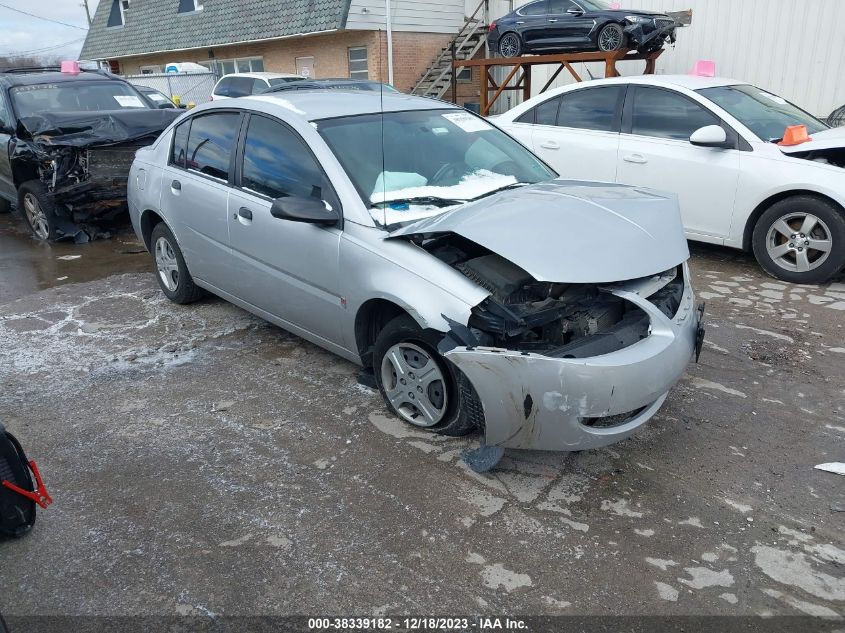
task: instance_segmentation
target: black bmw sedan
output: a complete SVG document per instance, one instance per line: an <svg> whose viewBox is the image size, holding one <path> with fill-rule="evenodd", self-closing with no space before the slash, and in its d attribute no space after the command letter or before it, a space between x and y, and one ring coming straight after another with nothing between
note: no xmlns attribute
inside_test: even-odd
<svg viewBox="0 0 845 633"><path fill-rule="evenodd" d="M488 39L490 50L504 57L515 57L526 53L543 52L547 53L596 50L610 52L634 47L643 53L660 49L667 40L674 42L677 23L667 15L648 11L616 9L603 0L534 0L491 23Z"/></svg>

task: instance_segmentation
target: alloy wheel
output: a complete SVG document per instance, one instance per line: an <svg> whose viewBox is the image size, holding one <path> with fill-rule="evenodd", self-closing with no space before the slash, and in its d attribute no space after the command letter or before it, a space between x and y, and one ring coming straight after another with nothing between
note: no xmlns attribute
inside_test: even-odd
<svg viewBox="0 0 845 633"><path fill-rule="evenodd" d="M168 239L164 237L159 237L156 242L155 249L155 260L159 276L165 286L171 293L177 290L179 282L179 275L178 262L173 247Z"/></svg>
<svg viewBox="0 0 845 633"><path fill-rule="evenodd" d="M23 200L24 206L24 211L28 222L32 230L37 237L42 240L48 240L50 231L49 221L36 196L30 193L26 193Z"/></svg>
<svg viewBox="0 0 845 633"><path fill-rule="evenodd" d="M615 51L621 48L622 38L622 29L617 25L610 25L602 30L599 35L599 49L606 52Z"/></svg>
<svg viewBox="0 0 845 633"><path fill-rule="evenodd" d="M503 57L517 57L520 51L520 44L516 35L509 33L504 36L501 41L499 46L500 52Z"/></svg>
<svg viewBox="0 0 845 633"><path fill-rule="evenodd" d="M386 396L400 416L409 423L422 427L433 427L441 421L446 411L447 405L446 382L438 365L429 353L419 346L409 342L403 342L390 347L381 362L381 379Z"/></svg>
<svg viewBox="0 0 845 633"><path fill-rule="evenodd" d="M823 220L813 214L796 212L784 215L772 224L766 236L766 247L768 255L779 267L792 272L806 272L816 269L826 261L832 252L833 244L830 230Z"/></svg>

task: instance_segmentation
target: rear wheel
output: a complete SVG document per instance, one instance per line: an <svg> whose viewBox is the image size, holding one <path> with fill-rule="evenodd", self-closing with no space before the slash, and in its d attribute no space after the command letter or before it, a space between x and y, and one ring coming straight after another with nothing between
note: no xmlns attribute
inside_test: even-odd
<svg viewBox="0 0 845 633"><path fill-rule="evenodd" d="M502 57L519 57L522 53L522 43L520 37L516 34L511 32L503 35L499 42L499 52Z"/></svg>
<svg viewBox="0 0 845 633"><path fill-rule="evenodd" d="M811 196L795 196L775 203L757 220L752 237L753 252L760 265L771 275L782 280L795 283L817 283L825 281L845 267L845 216L841 210L825 200Z"/></svg>
<svg viewBox="0 0 845 633"><path fill-rule="evenodd" d="M172 232L164 222L161 222L154 227L151 236L152 251L155 260L157 279L162 292L172 301L179 304L187 304L195 301L203 296L204 291L194 283L177 242Z"/></svg>
<svg viewBox="0 0 845 633"><path fill-rule="evenodd" d="M18 193L19 199L18 208L34 237L40 241L47 241L54 240L57 236L57 209L55 203L49 198L46 187L39 180L32 180L24 183L20 186Z"/></svg>
<svg viewBox="0 0 845 633"><path fill-rule="evenodd" d="M621 25L615 23L611 23L603 27L599 33L597 38L597 42L599 50L605 52L611 52L621 50L625 45L626 38Z"/></svg>
<svg viewBox="0 0 845 633"><path fill-rule="evenodd" d="M390 321L378 335L374 348L374 371L379 389L390 411L409 424L444 435L455 436L467 434L476 427L476 421L461 411L461 396L457 380L457 372L437 351L437 344L443 335L432 330L422 330L413 319L405 314Z"/></svg>

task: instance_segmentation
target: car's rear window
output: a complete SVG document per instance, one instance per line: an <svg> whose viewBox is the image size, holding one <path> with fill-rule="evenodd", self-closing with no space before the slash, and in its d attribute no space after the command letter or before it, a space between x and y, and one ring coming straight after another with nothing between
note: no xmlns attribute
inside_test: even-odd
<svg viewBox="0 0 845 633"><path fill-rule="evenodd" d="M79 81L30 85L13 87L11 91L12 100L18 117L22 118L45 112L98 111L111 111L135 108L150 108L132 86L121 81L105 81L101 82Z"/></svg>

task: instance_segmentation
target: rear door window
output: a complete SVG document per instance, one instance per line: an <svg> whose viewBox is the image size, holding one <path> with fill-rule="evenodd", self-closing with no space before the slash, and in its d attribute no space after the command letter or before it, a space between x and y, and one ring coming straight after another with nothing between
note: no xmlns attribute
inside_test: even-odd
<svg viewBox="0 0 845 633"><path fill-rule="evenodd" d="M610 132L619 130L621 111L621 101L625 90L624 86L610 86L577 90L563 95L557 118L557 126Z"/></svg>
<svg viewBox="0 0 845 633"><path fill-rule="evenodd" d="M235 112L222 112L192 117L188 139L186 157L186 165L188 169L223 180L229 180L229 169L231 157L238 131L240 114Z"/></svg>
<svg viewBox="0 0 845 633"><path fill-rule="evenodd" d="M519 10L520 15L530 16L545 15L548 11L548 0L541 0L526 5Z"/></svg>
<svg viewBox="0 0 845 633"><path fill-rule="evenodd" d="M190 126L190 118L182 123L175 127L174 132L169 164L184 168L186 168L187 145Z"/></svg>
<svg viewBox="0 0 845 633"><path fill-rule="evenodd" d="M648 87L637 87L634 95L631 124L633 134L652 137L681 140L688 140L694 131L702 127L721 124L721 120L703 107L685 96L668 90Z"/></svg>

